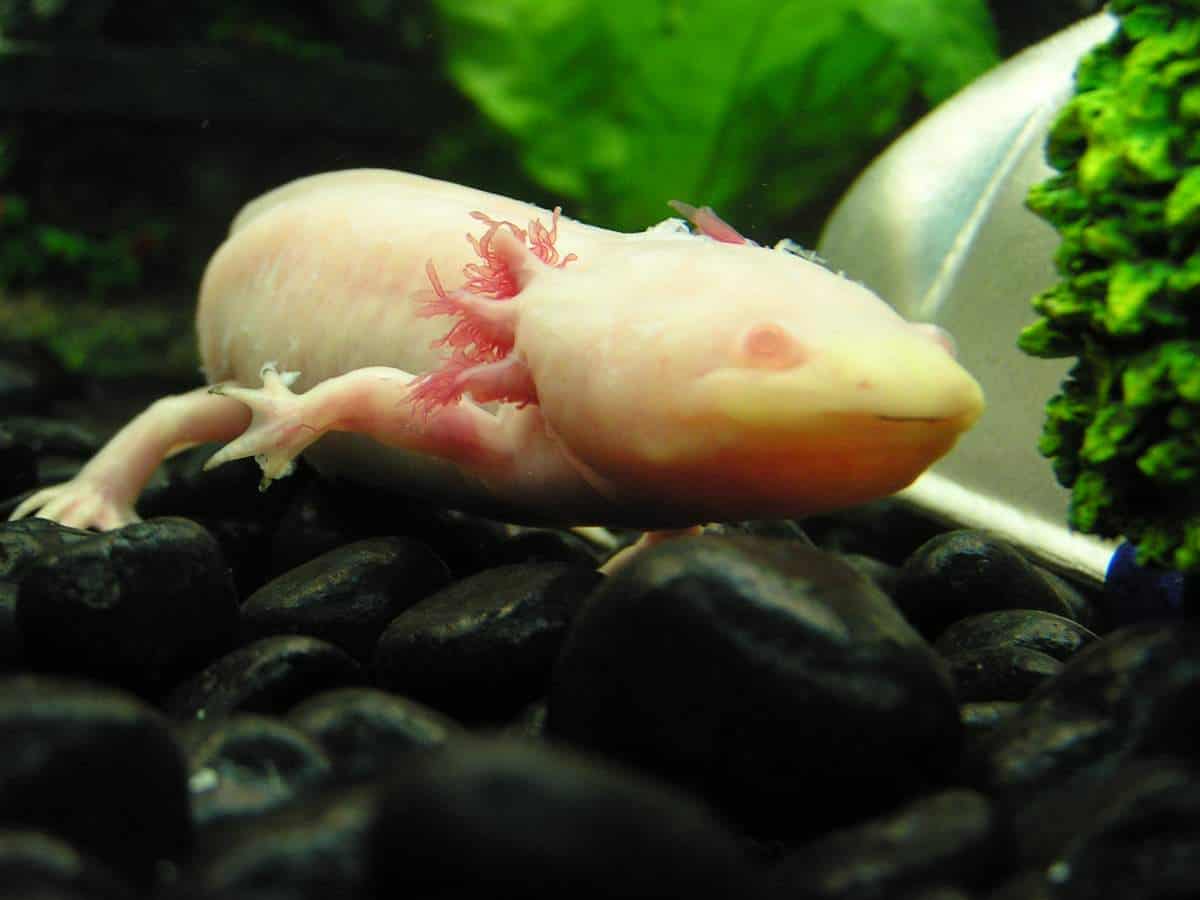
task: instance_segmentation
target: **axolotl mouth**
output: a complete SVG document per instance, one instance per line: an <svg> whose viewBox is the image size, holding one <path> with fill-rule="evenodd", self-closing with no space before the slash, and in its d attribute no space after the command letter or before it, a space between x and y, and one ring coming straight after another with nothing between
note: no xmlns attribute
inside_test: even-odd
<svg viewBox="0 0 1200 900"><path fill-rule="evenodd" d="M825 351L794 370L766 372L727 367L707 373L695 383L699 405L732 425L781 437L828 430L839 417L852 416L862 425L872 420L882 423L910 423L962 432L972 427L984 408L983 394L977 382L949 354L934 346L913 348L901 346L905 353L880 352L854 358L850 352Z"/></svg>

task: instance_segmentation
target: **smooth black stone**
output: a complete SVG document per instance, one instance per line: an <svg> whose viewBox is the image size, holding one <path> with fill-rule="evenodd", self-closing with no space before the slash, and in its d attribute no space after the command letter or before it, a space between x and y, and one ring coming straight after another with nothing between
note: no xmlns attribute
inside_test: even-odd
<svg viewBox="0 0 1200 900"><path fill-rule="evenodd" d="M337 548L368 536L362 522L343 510L335 494L335 488L321 479L312 476L311 468L299 467L292 477L300 476L278 520L269 555L272 577L286 573L305 563ZM364 500L363 510L369 514L372 507Z"/></svg>
<svg viewBox="0 0 1200 900"><path fill-rule="evenodd" d="M23 669L25 662L21 637L16 618L17 585L10 582L0 581L0 674Z"/></svg>
<svg viewBox="0 0 1200 900"><path fill-rule="evenodd" d="M489 567L533 563L561 563L583 568L593 568L599 564L601 555L595 547L579 536L565 530L525 529L503 541L497 549Z"/></svg>
<svg viewBox="0 0 1200 900"><path fill-rule="evenodd" d="M803 521L805 531L819 548L843 554L865 554L899 567L922 544L945 530L945 526L912 505L900 500L889 498L835 512L806 517Z"/></svg>
<svg viewBox="0 0 1200 900"><path fill-rule="evenodd" d="M26 573L38 560L85 540L94 537L94 532L66 527L46 519L28 518L13 522L0 522L0 579L20 582Z"/></svg>
<svg viewBox="0 0 1200 900"><path fill-rule="evenodd" d="M1020 706L1018 702L1012 701L995 700L963 703L960 707L960 718L969 741L993 730L1017 712Z"/></svg>
<svg viewBox="0 0 1200 900"><path fill-rule="evenodd" d="M1200 628L1144 625L1122 629L1087 647L1069 661L1063 671L1023 703L1015 713L969 746L965 767L970 779L1008 808L1017 834L1028 839L1027 853L1040 853L1033 836L1041 833L1047 815L1061 820L1060 812L1048 813L1043 804L1057 792L1068 797L1094 790L1131 759L1174 754L1193 756L1197 745L1195 715L1200 689Z"/></svg>
<svg viewBox="0 0 1200 900"><path fill-rule="evenodd" d="M184 516L201 524L215 537L232 571L239 595L245 597L279 573L271 569L271 545L277 530L277 523L292 494L309 473L302 464L293 476L272 483L269 490L259 491L261 472L253 460L237 460L207 471L202 467L221 445L213 443L192 448L168 460L160 470L166 477L144 489L137 507L143 518L166 515Z"/></svg>
<svg viewBox="0 0 1200 900"><path fill-rule="evenodd" d="M700 792L754 831L800 836L873 814L942 780L957 758L961 734L957 708L946 667L877 587L836 556L789 541L701 536L670 541L641 554L596 591L577 617L554 673L547 724L550 734L628 762ZM827 794L837 800L815 805L812 798Z"/></svg>
<svg viewBox="0 0 1200 900"><path fill-rule="evenodd" d="M942 885L938 884L919 888L905 894L902 900L973 900L973 896L967 892L951 885Z"/></svg>
<svg viewBox="0 0 1200 900"><path fill-rule="evenodd" d="M185 760L165 721L154 711L127 694L80 683L36 676L12 676L0 679L0 826L43 830L65 840L139 886L150 884L159 860L180 860L189 850L192 836Z"/></svg>
<svg viewBox="0 0 1200 900"><path fill-rule="evenodd" d="M592 569L547 563L500 567L463 579L432 595L398 616L380 638L375 657L376 678L380 687L400 693L468 722L501 722L547 691L550 673L569 624L588 593L603 578Z"/></svg>
<svg viewBox="0 0 1200 900"><path fill-rule="evenodd" d="M842 558L861 574L869 578L886 594L890 597L894 596L900 579L901 569L868 555L856 553L850 554L841 554Z"/></svg>
<svg viewBox="0 0 1200 900"><path fill-rule="evenodd" d="M505 735L514 738L520 738L532 740L539 740L545 737L548 714L547 703L545 699L540 699L528 705L511 721L502 729Z"/></svg>
<svg viewBox="0 0 1200 900"><path fill-rule="evenodd" d="M52 671L86 674L152 693L230 647L237 623L237 597L222 555L210 533L187 519L165 518L133 524L74 544L34 564L22 579L16 610L26 658L34 667Z"/></svg>
<svg viewBox="0 0 1200 900"><path fill-rule="evenodd" d="M82 854L68 843L42 831L0 829L0 897L34 900L51 900L73 898L80 900L132 900L136 896L132 888L115 877L108 869Z"/></svg>
<svg viewBox="0 0 1200 900"><path fill-rule="evenodd" d="M1005 882L998 888L987 895L987 900L1062 900L1050 884L1044 872L1040 870L1025 870Z"/></svg>
<svg viewBox="0 0 1200 900"><path fill-rule="evenodd" d="M148 487L140 497L138 507L144 517L159 515L182 515L196 519L237 517L255 519L275 519L286 504L297 483L291 476L271 483L267 490L259 490L262 476L258 465L251 459L235 460L212 469L203 468L209 460L221 447L222 443L206 443L187 449L164 463L166 477L161 483Z"/></svg>
<svg viewBox="0 0 1200 900"><path fill-rule="evenodd" d="M984 794L958 788L922 798L894 813L818 839L785 859L771 873L775 896L851 900L911 896L923 887L938 888L948 883L974 887L985 882L1003 863L1002 827Z"/></svg>
<svg viewBox="0 0 1200 900"><path fill-rule="evenodd" d="M335 478L309 479L297 493L281 519L271 553L277 574L288 570L338 546L365 538L383 536L402 536L424 543L448 565L455 578L487 569L509 535L504 525L442 509L405 496Z"/></svg>
<svg viewBox="0 0 1200 900"><path fill-rule="evenodd" d="M450 581L448 567L425 545L405 538L381 537L360 541L332 550L276 578L251 595L242 606L242 634L245 640L279 634L303 634L329 641L364 663L369 661L381 633L395 617Z"/></svg>
<svg viewBox="0 0 1200 900"><path fill-rule="evenodd" d="M403 529L398 532L427 543L441 559L445 561L456 578L461 578L481 572L493 567L492 560L498 556L509 535L504 525L458 512L436 509L421 515L411 515L405 519ZM392 532L397 531L393 523Z"/></svg>
<svg viewBox="0 0 1200 900"><path fill-rule="evenodd" d="M1039 610L1010 609L984 613L963 619L949 626L936 641L935 648L945 656L997 646L1022 647L1038 651L1060 660L1066 661L1083 647L1099 638L1096 634L1076 622L1062 616Z"/></svg>
<svg viewBox="0 0 1200 900"><path fill-rule="evenodd" d="M450 743L441 753L421 757L393 779L369 838L369 863L376 895L404 897L507 897L588 900L592 898L758 898L757 873L752 873L724 829L692 799L657 784L548 745L518 741L463 741Z"/></svg>
<svg viewBox="0 0 1200 900"><path fill-rule="evenodd" d="M179 730L179 738L188 756L193 820L200 827L258 815L285 804L326 779L332 772L332 763L319 743L299 729L270 717L238 714L225 719L191 722Z"/></svg>
<svg viewBox="0 0 1200 900"><path fill-rule="evenodd" d="M292 709L286 717L290 723L320 743L330 758L337 775L357 778L381 774L406 763L412 753L440 747L452 736L462 731L461 726L437 712L406 698L372 688L359 687L328 691L309 698Z"/></svg>
<svg viewBox="0 0 1200 900"><path fill-rule="evenodd" d="M331 900L335 898L406 897L402 892L371 894L366 885L366 838L375 814L377 789L374 785L332 787L246 822L206 831L193 868L188 873L187 881L203 890L203 897L251 900Z"/></svg>
<svg viewBox="0 0 1200 900"><path fill-rule="evenodd" d="M1146 898L1195 898L1200 882L1200 769L1178 760L1139 760L1086 792L1074 794L1068 801L1039 804L1044 816L1040 826L1050 833L1032 837L1043 842L1044 851L1059 847L1042 871L1057 897L1068 899L1101 898L1108 900L1142 900Z"/></svg>
<svg viewBox="0 0 1200 900"><path fill-rule="evenodd" d="M967 617L996 610L1017 609L1044 610L1089 625L1090 609L1079 594L1063 581L1032 565L1010 545L983 532L960 529L940 535L926 542L905 562L894 598L906 618L929 640L937 639L951 624Z"/></svg>
<svg viewBox="0 0 1200 900"><path fill-rule="evenodd" d="M946 657L952 673L959 702L1006 700L1015 701L1023 700L1039 687L1062 671L1063 663L1049 655L1030 648L1018 646L992 646L958 652Z"/></svg>
<svg viewBox="0 0 1200 900"><path fill-rule="evenodd" d="M281 714L306 698L325 690L363 684L366 679L361 666L340 648L321 640L303 636L279 636L265 638L226 654L174 690L163 704L167 712L177 718L207 718L229 715L235 712L255 712L267 714Z"/></svg>
<svg viewBox="0 0 1200 900"><path fill-rule="evenodd" d="M0 499L16 496L32 489L37 483L37 471L34 453L28 446L18 442L14 436L0 420ZM7 519L7 512L2 518Z"/></svg>
<svg viewBox="0 0 1200 900"><path fill-rule="evenodd" d="M95 432L74 422L35 416L11 416L3 419L4 429L11 434L15 442L27 447L35 457L73 457L80 460L89 458L99 450L103 442Z"/></svg>

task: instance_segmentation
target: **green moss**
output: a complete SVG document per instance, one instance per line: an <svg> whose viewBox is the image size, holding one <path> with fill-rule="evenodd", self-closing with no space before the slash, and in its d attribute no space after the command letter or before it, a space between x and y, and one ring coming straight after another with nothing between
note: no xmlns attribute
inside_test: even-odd
<svg viewBox="0 0 1200 900"><path fill-rule="evenodd" d="M15 293L0 290L0 332L10 339L37 341L49 347L68 370L100 376L116 377L147 374L187 378L196 375L198 364L190 310L178 303L150 302L139 305L123 305L120 315L113 315L112 310L86 302L72 302L37 292Z"/></svg>
<svg viewBox="0 0 1200 900"><path fill-rule="evenodd" d="M1023 331L1018 344L1031 355L1079 357L1060 393L1049 401L1039 450L1052 458L1056 476L1072 490L1070 521L1074 528L1107 536L1123 535L1137 544L1140 561L1191 570L1200 569L1200 250L1200 0L1148 3L1116 0L1111 7L1122 19L1114 38L1087 55L1079 64L1075 95L1058 114L1047 141L1047 158L1058 173L1029 192L1028 208L1057 227L1063 239L1055 258L1061 281L1032 300L1040 318Z"/></svg>

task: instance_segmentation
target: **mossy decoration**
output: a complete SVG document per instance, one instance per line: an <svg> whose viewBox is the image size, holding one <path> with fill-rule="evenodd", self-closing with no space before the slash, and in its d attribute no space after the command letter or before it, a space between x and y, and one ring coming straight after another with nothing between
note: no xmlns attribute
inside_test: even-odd
<svg viewBox="0 0 1200 900"><path fill-rule="evenodd" d="M1052 458L1057 479L1072 490L1070 522L1075 529L1105 536L1122 535L1137 545L1139 563L1200 571L1200 0L1169 0L1155 3L1112 0L1121 25L1112 38L1081 59L1076 75L1076 92L1054 121L1047 144L1047 160L1059 173L1029 191L1028 207L1055 226L1063 238L1055 259L1060 281L1032 301L1041 317L1022 332L1018 343L1025 352L1042 357L1079 357L1059 393L1049 401L1040 451Z"/></svg>

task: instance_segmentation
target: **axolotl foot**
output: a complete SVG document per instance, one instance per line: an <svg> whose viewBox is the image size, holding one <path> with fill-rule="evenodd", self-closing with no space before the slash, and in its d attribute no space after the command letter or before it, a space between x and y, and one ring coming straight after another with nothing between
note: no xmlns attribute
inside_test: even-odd
<svg viewBox="0 0 1200 900"><path fill-rule="evenodd" d="M39 490L20 503L11 515L12 521L32 516L48 519L69 527L84 529L111 530L142 521L130 504L119 501L112 497L106 485L94 482L86 477L78 477L71 481Z"/></svg>
<svg viewBox="0 0 1200 900"><path fill-rule="evenodd" d="M209 469L237 459L253 456L264 474L259 489L265 489L271 481L287 476L294 470L295 458L325 433L329 423L319 424L320 419L311 394L296 395L288 387L300 376L298 372L279 372L275 363L271 362L264 365L260 371L263 382L262 388L251 388L230 384L215 384L209 392L239 401L250 409L252 416L250 424L242 434L225 445L206 462L204 468Z"/></svg>

